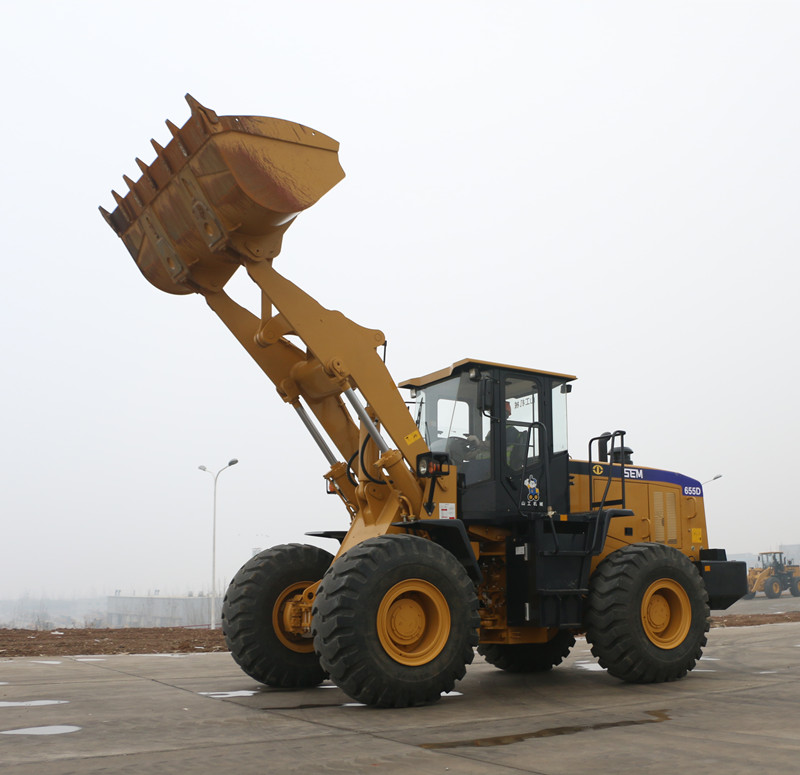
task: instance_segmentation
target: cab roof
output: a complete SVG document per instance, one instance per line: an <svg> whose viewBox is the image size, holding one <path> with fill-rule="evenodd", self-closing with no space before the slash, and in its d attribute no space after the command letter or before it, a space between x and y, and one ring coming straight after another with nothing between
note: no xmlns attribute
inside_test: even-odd
<svg viewBox="0 0 800 775"><path fill-rule="evenodd" d="M424 376L408 379L399 383L399 388L421 388L447 378L458 372L464 371L470 367L487 368L498 368L535 375L540 375L554 377L569 381L576 380L576 376L509 365L473 359L463 359L450 366Z"/></svg>

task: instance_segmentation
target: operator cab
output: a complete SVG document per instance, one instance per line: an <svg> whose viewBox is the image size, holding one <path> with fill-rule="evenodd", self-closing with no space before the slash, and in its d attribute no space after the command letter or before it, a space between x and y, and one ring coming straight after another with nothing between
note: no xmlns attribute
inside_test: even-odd
<svg viewBox="0 0 800 775"><path fill-rule="evenodd" d="M459 516L464 520L505 524L547 513L549 509L562 514L569 512L569 486L567 440L567 398L574 376L526 369L475 360L463 360L441 371L401 383L399 387L411 389L415 399L414 414L418 426L432 453L446 453L459 472Z"/></svg>

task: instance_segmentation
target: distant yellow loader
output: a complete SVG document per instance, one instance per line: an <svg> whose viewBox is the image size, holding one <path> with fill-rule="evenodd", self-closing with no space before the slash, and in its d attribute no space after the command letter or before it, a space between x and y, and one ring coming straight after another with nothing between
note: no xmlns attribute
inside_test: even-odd
<svg viewBox="0 0 800 775"><path fill-rule="evenodd" d="M760 565L748 569L748 591L744 598L749 599L754 598L757 592L763 592L767 597L772 599L780 597L783 591L788 589L793 597L800 597L800 566L796 565L792 559L787 560L783 551L775 551L758 553Z"/></svg>

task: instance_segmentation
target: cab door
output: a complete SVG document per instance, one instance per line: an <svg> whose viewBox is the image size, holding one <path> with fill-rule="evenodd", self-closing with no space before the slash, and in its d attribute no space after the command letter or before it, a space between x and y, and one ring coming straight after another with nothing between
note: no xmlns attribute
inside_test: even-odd
<svg viewBox="0 0 800 775"><path fill-rule="evenodd" d="M506 373L503 380L503 399L498 446L495 450L501 484L514 509L527 516L543 511L548 502L547 495L547 434L546 425L543 421L542 384L540 380L529 375L517 375Z"/></svg>

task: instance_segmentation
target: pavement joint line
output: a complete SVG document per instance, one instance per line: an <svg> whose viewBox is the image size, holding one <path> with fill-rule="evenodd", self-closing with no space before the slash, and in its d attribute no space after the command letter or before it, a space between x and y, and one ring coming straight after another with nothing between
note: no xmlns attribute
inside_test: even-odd
<svg viewBox="0 0 800 775"><path fill-rule="evenodd" d="M551 775L548 771L518 767L518 766L506 764L498 765L494 763L490 765L481 757L470 755L466 750L446 749L422 749L429 753L451 756L473 762L479 762L491 767L493 773L502 773L497 767L502 767L508 771L524 773L527 775ZM489 750L484 748L478 748L474 750Z"/></svg>
<svg viewBox="0 0 800 775"><path fill-rule="evenodd" d="M480 757L471 756L465 751L457 751L453 749L429 749L418 743L412 743L392 737L385 733L371 732L361 732L346 728L342 728L332 723L315 720L315 725L341 732L360 738L371 738L380 742L388 742L405 747L416 752L423 751L427 753L463 758L472 762L476 761L483 762ZM510 772L520 772L529 775L549 775L545 771L526 769L506 764L500 765L492 764L492 771L500 774L503 770L498 769L499 766ZM277 711L270 711L282 716L287 714L288 709L281 709ZM323 741L329 739L325 736L320 737ZM288 715L293 720L297 720L294 716ZM340 706L327 706L335 708Z"/></svg>

